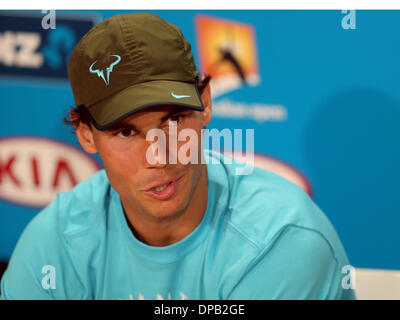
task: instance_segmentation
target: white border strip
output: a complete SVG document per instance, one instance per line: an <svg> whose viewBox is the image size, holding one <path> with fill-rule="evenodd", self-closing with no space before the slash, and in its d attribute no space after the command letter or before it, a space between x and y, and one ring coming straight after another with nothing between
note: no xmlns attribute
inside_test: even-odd
<svg viewBox="0 0 400 320"><path fill-rule="evenodd" d="M45 0L31 1L24 0L17 3L11 1L3 2L0 9L15 10L13 9L33 10L49 9L87 10L154 10L179 9L202 10L212 9L233 10L264 9L332 9L336 10L355 9L400 9L400 2L396 1L382 0L378 1L364 0L353 0L319 1L313 0L297 1L291 0L269 1L249 0L237 2L231 1L200 0L194 1L184 0L173 0L165 1L155 0L128 2L120 0L104 1L97 3L74 0L64 1Z"/></svg>

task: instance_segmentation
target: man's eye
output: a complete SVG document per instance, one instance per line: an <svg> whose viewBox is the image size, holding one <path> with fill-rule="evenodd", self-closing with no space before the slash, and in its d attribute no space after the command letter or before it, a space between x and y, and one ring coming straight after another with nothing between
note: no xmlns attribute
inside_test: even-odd
<svg viewBox="0 0 400 320"><path fill-rule="evenodd" d="M133 129L124 129L117 132L118 137L126 138L134 135L134 133L135 133Z"/></svg>
<svg viewBox="0 0 400 320"><path fill-rule="evenodd" d="M183 115L174 115L169 118L169 124L172 125L181 123L183 120Z"/></svg>

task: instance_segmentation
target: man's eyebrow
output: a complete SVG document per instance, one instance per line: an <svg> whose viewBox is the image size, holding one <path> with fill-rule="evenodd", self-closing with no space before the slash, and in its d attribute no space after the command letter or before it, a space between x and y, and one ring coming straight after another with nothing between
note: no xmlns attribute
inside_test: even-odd
<svg viewBox="0 0 400 320"><path fill-rule="evenodd" d="M123 123L118 123L112 126L105 131L113 132L122 129L128 129L137 130L137 129L134 125L127 123L125 123L121 122Z"/></svg>

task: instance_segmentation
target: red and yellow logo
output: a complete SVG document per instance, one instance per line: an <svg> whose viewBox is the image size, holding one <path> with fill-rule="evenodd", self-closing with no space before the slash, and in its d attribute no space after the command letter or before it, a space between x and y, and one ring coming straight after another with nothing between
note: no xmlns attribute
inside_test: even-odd
<svg viewBox="0 0 400 320"><path fill-rule="evenodd" d="M260 81L254 29L251 25L241 23L202 15L198 15L195 19L198 56L200 67L201 74L207 73L213 77L211 83L213 98L225 93L240 88L243 84L252 85L257 85Z"/></svg>

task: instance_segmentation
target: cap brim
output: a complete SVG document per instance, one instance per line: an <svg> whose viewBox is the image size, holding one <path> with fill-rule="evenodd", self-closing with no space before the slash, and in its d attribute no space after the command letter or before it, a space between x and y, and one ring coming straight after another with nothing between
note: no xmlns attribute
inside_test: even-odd
<svg viewBox="0 0 400 320"><path fill-rule="evenodd" d="M204 111L204 106L196 84L185 82L162 80L156 80L134 85L123 90L87 108L92 121L97 130L106 130L131 115L139 111L151 108L157 106L181 106L200 111Z"/></svg>

